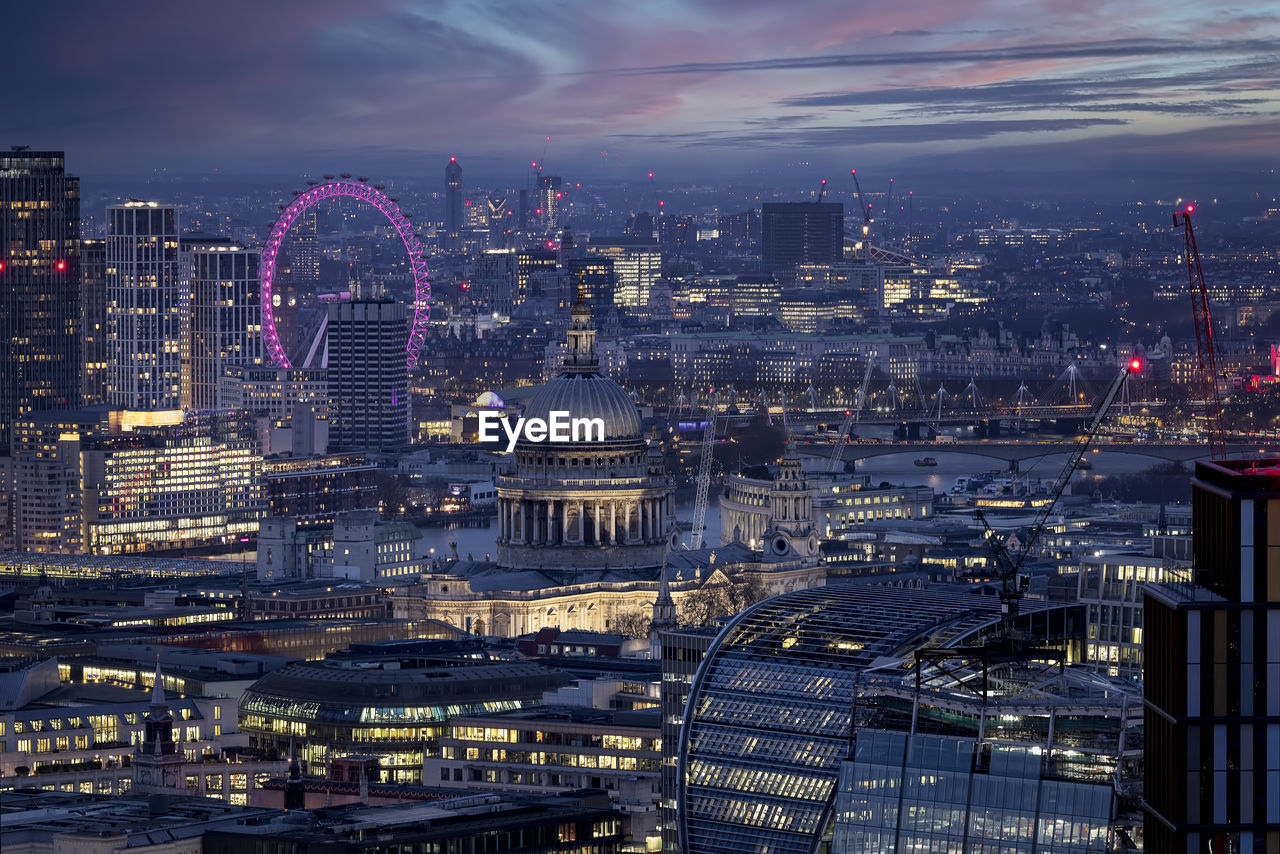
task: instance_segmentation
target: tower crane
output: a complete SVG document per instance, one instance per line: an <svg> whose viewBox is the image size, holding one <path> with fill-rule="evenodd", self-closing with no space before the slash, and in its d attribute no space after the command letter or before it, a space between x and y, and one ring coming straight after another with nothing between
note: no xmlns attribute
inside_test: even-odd
<svg viewBox="0 0 1280 854"><path fill-rule="evenodd" d="M860 413L866 399L868 387L874 363L868 355L863 378L856 398L854 407L848 411L840 429L840 433L835 450L828 462L826 469L829 473L835 471L840 460L845 446L848 441L850 432L853 426L860 418Z"/></svg>
<svg viewBox="0 0 1280 854"><path fill-rule="evenodd" d="M1106 416L1112 407L1130 375L1141 372L1143 365L1142 359L1134 355L1109 386L1099 404L1089 425L1079 438L1055 484L1049 501L1041 507L1032 524L1031 532L1016 554L1011 553L1004 539L995 532L980 507L975 510L976 517L982 525L991 549L997 576L1001 583L1000 597L1002 605L1002 636L1006 642L1016 645L1021 642L1015 626L1019 602L1026 587L1025 580L1020 572L1028 553L1042 533L1051 514Z"/></svg>
<svg viewBox="0 0 1280 854"><path fill-rule="evenodd" d="M1196 207L1189 203L1184 210L1172 214L1175 227L1181 223L1184 231L1185 255L1188 278L1188 289L1192 303L1193 317L1197 339L1197 372L1204 403L1211 460L1225 457L1225 435L1222 405L1218 387L1217 346L1213 338L1213 325L1209 299L1191 219Z"/></svg>
<svg viewBox="0 0 1280 854"><path fill-rule="evenodd" d="M711 464L713 456L718 396L713 389L710 394L707 412L707 424L704 432L698 473L696 481L696 496L693 523L690 539L690 550L701 549L706 517L710 482Z"/></svg>
<svg viewBox="0 0 1280 854"><path fill-rule="evenodd" d="M851 169L851 173L855 186L863 219L862 234L863 255L865 260L870 260L870 251L869 234L872 221L871 209L865 201L855 169Z"/></svg>

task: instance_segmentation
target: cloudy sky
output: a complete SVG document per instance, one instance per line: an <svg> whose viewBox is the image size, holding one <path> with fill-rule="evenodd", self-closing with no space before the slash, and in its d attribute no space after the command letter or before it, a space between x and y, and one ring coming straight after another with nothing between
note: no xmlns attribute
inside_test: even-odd
<svg viewBox="0 0 1280 854"><path fill-rule="evenodd" d="M514 175L546 150L549 170L603 177L634 177L654 168L674 177L704 174L722 177L804 161L822 169L932 163L966 168L1111 169L1154 162L1209 171L1274 167L1280 147L1280 5L1246 1L1225 7L1181 0L898 0L825 2L553 0L298 0L217 0L205 3L86 1L6 4L3 62L7 83L0 141L67 150L71 167L80 173L137 174L158 167L187 172L415 171L450 154Z"/></svg>

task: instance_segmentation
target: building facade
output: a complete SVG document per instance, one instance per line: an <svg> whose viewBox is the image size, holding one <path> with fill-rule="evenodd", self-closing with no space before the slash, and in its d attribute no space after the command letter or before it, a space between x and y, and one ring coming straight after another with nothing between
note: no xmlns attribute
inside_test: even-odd
<svg viewBox="0 0 1280 854"><path fill-rule="evenodd" d="M9 447L12 422L37 410L77 408L80 397L80 208L79 179L66 174L63 152L16 149L0 153L0 310L0 418L0 452Z"/></svg>
<svg viewBox="0 0 1280 854"><path fill-rule="evenodd" d="M1168 558L1131 553L1082 556L1078 581L1078 601L1088 607L1088 624L1085 661L1099 673L1141 682L1145 633L1144 623L1143 594L1147 585L1161 583L1173 577L1186 568L1185 562L1176 562Z"/></svg>
<svg viewBox="0 0 1280 854"><path fill-rule="evenodd" d="M328 306L328 384L332 418L329 439L331 448L347 450L394 450L403 448L410 443L410 401L406 355L411 318L404 304L392 302L340 301Z"/></svg>
<svg viewBox="0 0 1280 854"><path fill-rule="evenodd" d="M236 244L212 243L194 245L190 248L189 313L186 326L188 339L185 349L189 360L189 370L185 372L182 393L184 408L200 410L220 408L219 384L228 365L258 366L263 363L262 322L259 264L261 252Z"/></svg>
<svg viewBox="0 0 1280 854"><path fill-rule="evenodd" d="M81 344L82 348L81 405L86 406L100 405L106 403L106 382L108 365L106 334L106 264L105 241L100 239L81 240Z"/></svg>
<svg viewBox="0 0 1280 854"><path fill-rule="evenodd" d="M647 306L650 300L650 292L661 275L661 249L652 238L641 237L614 236L593 238L586 249L587 258L611 259L616 283L612 298L615 305L637 308Z"/></svg>
<svg viewBox="0 0 1280 854"><path fill-rule="evenodd" d="M23 550L94 554L134 553L230 543L236 537L255 533L262 510L260 495L261 454L254 425L243 413L210 413L186 416L180 411L145 413L118 412L101 408L65 413L41 413L17 423L14 488L19 499L15 522L18 547Z"/></svg>
<svg viewBox="0 0 1280 854"><path fill-rule="evenodd" d="M293 663L258 680L240 699L239 728L248 734L250 746L287 755L295 749L308 774L326 776L333 760L348 756L378 756L380 763L380 779L395 783L422 783L424 758L439 756L440 741L453 717L519 709L540 703L543 692L569 683L566 675L529 662L501 662L448 656L377 654L334 656L324 660Z"/></svg>
<svg viewBox="0 0 1280 854"><path fill-rule="evenodd" d="M1197 461L1193 482L1193 571L1173 574L1164 583L1147 585L1144 592L1144 670L1146 755L1145 826L1149 850L1175 853L1280 851L1280 639L1280 460Z"/></svg>
<svg viewBox="0 0 1280 854"><path fill-rule="evenodd" d="M605 790L617 809L630 816L631 839L639 843L656 836L660 781L659 766L661 746L657 712L615 711L565 706L541 706L480 716L462 716L451 719L440 741L440 756L425 759L424 784L484 791L550 793L589 789Z"/></svg>
<svg viewBox="0 0 1280 854"><path fill-rule="evenodd" d="M133 410L173 410L181 406L182 340L186 302L179 262L179 221L176 207L150 202L133 201L107 208L106 275L107 403L115 407Z"/></svg>
<svg viewBox="0 0 1280 854"><path fill-rule="evenodd" d="M761 209L761 268L762 272L783 274L794 278L796 266L802 264L833 264L842 260L844 251L844 211L842 203L807 203L763 203Z"/></svg>

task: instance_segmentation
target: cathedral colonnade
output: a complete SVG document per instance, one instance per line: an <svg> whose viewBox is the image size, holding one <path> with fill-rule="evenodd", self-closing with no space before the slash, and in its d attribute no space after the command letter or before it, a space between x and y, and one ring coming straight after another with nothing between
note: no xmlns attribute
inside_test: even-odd
<svg viewBox="0 0 1280 854"><path fill-rule="evenodd" d="M675 515L673 496L669 493L652 495L557 497L532 497L526 494L518 498L498 497L498 542L502 544L532 546L582 545L625 545L635 543L653 543L663 540L667 534L667 521Z"/></svg>

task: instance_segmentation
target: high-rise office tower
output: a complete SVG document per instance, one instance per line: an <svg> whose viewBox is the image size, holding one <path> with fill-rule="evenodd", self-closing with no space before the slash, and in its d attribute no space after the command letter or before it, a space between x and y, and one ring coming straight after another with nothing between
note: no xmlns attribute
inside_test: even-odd
<svg viewBox="0 0 1280 854"><path fill-rule="evenodd" d="M537 277L541 274L554 272L558 265L557 253L554 249L535 248L518 251L515 255L516 260L515 277L511 293L508 312L519 306L535 294ZM504 306L509 303L504 300Z"/></svg>
<svg viewBox="0 0 1280 854"><path fill-rule="evenodd" d="M451 156L445 170L445 215L444 219L445 229L445 249L456 249L461 239L461 233L464 226L462 189L463 185L462 168L457 162L457 158Z"/></svg>
<svg viewBox="0 0 1280 854"><path fill-rule="evenodd" d="M762 272L790 273L798 264L831 264L843 259L843 205L839 203L764 203L761 211L762 245Z"/></svg>
<svg viewBox="0 0 1280 854"><path fill-rule="evenodd" d="M561 176L539 175L538 180L537 215L539 225L544 229L555 228L560 222L560 203L563 195L561 190L562 182Z"/></svg>
<svg viewBox="0 0 1280 854"><path fill-rule="evenodd" d="M186 300L179 268L179 228L176 208L154 202L132 201L107 208L106 275L107 401L110 405L131 410L173 410L180 406L182 330Z"/></svg>
<svg viewBox="0 0 1280 854"><path fill-rule="evenodd" d="M343 301L329 304L327 341L331 422L329 439L330 447L336 449L390 450L405 447L410 439L408 372L406 353L411 320L406 305L394 302Z"/></svg>
<svg viewBox="0 0 1280 854"><path fill-rule="evenodd" d="M1280 460L1198 461L1193 482L1193 567L1182 580L1147 585L1144 600L1145 786L1145 850L1173 854L1280 852Z"/></svg>
<svg viewBox="0 0 1280 854"><path fill-rule="evenodd" d="M106 276L105 241L98 239L86 239L81 242L81 285L80 289L82 366L81 381L81 398L84 406L103 404L106 399L106 374L107 364L106 337Z"/></svg>
<svg viewBox="0 0 1280 854"><path fill-rule="evenodd" d="M193 245L190 250L190 296L186 351L190 362L183 390L183 408L202 410L218 408L219 381L228 365L260 365L263 361L259 264L259 250L246 248L238 244L219 242Z"/></svg>
<svg viewBox="0 0 1280 854"><path fill-rule="evenodd" d="M16 147L8 152L0 152L0 294L4 294L0 310L0 451L9 448L13 420L37 410L64 409L80 404L79 179L65 174L63 152L31 151Z"/></svg>
<svg viewBox="0 0 1280 854"><path fill-rule="evenodd" d="M320 281L320 249L318 239L319 224L317 208L313 207L304 210L291 230L291 268L291 280L294 285L306 292Z"/></svg>
<svg viewBox="0 0 1280 854"><path fill-rule="evenodd" d="M607 258L612 260L617 283L613 301L618 305L634 307L645 306L649 301L649 291L661 274L661 250L651 238L625 236L593 238L586 249L585 258Z"/></svg>

